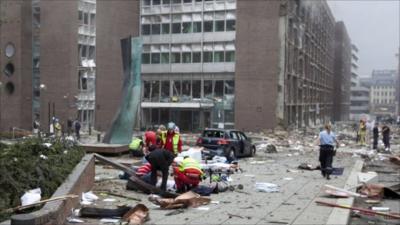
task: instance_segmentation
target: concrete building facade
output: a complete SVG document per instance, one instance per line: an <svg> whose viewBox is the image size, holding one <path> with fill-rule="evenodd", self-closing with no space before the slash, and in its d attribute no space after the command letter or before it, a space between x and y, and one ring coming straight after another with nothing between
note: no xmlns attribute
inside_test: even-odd
<svg viewBox="0 0 400 225"><path fill-rule="evenodd" d="M336 23L335 30L335 51L334 74L334 81L333 104L333 121L345 121L349 120L350 110L350 92L352 76L351 72L352 68L352 50L351 41L344 23L340 21Z"/></svg>
<svg viewBox="0 0 400 225"><path fill-rule="evenodd" d="M130 1L121 0L107 1L82 0L60 1L52 0L40 1L28 1L26 10L30 11L27 15L24 32L36 31L30 35L23 49L31 52L24 54L29 62L22 64L28 67L26 74L33 84L26 84L31 95L29 104L30 110L19 110L24 113L29 112L30 116L22 116L26 121L17 126L30 128L35 114L39 115L43 127L48 127L50 117L56 116L64 123L69 118L78 117L86 125L95 123L95 128L102 131L107 130L120 103L122 83L122 65L120 40L129 36L142 36L144 43L142 58L142 90L138 129L175 121L182 130L196 131L208 127L235 128L248 131L258 131L273 128L279 125L300 127L318 124L329 121L332 113L334 81L334 49L335 21L326 1L299 1L185 0L152 0ZM18 97L15 104L22 106L22 98Z"/></svg>
<svg viewBox="0 0 400 225"><path fill-rule="evenodd" d="M143 89L141 109L141 126L145 127L174 121L185 130L201 129L205 127L219 127L258 131L282 125L305 126L330 120L332 102L331 95L333 88L333 59L334 19L325 1L311 3L307 1L238 1L234 0L212 1L172 0L173 1L145 0L141 2L141 34L144 40L143 65L142 64Z"/></svg>
<svg viewBox="0 0 400 225"><path fill-rule="evenodd" d="M0 106L1 115L0 120L0 130L20 129L31 130L34 119L40 120L42 131L48 131L52 117L58 118L65 129L67 119L80 119L84 126L94 123L94 119L95 51L95 21L96 15L95 0L73 0L67 1L43 0L31 0L29 1L1 1L1 19L8 22L1 24L2 49L6 49L10 45L14 47L15 55L8 58L3 52L0 64L14 62L14 73L4 74L1 77L2 88Z"/></svg>
<svg viewBox="0 0 400 225"><path fill-rule="evenodd" d="M380 118L395 117L397 114L396 93L397 75L397 70L373 70L371 78L363 79L362 83L369 86L370 91L370 114L378 119Z"/></svg>

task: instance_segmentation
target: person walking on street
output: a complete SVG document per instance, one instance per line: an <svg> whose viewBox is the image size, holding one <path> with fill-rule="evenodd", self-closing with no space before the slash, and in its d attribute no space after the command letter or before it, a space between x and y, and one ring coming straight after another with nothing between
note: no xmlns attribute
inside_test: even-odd
<svg viewBox="0 0 400 225"><path fill-rule="evenodd" d="M162 175L162 179L161 188L164 191L166 191L166 187L169 173L169 168L171 164L172 164L175 157L172 153L172 152L157 148L157 146L153 145L149 147L149 149L150 153L146 156L145 157L147 161L151 164L151 174L150 183L155 186L157 183L157 171L161 171Z"/></svg>
<svg viewBox="0 0 400 225"><path fill-rule="evenodd" d="M334 133L331 130L331 126L330 124L326 124L323 131L320 132L318 142L319 140L320 151L319 158L322 176L329 180L330 180L330 173L331 175L333 169L332 164L334 155L335 155L334 145L336 142L336 149L338 148L339 144Z"/></svg>
<svg viewBox="0 0 400 225"><path fill-rule="evenodd" d="M164 145L164 149L174 154L175 156L182 151L182 142L179 133L176 133L175 130L176 126L173 122L169 122L171 123L168 123L168 127L165 144Z"/></svg>
<svg viewBox="0 0 400 225"><path fill-rule="evenodd" d="M360 120L359 129L359 144L364 146L366 143L366 136L367 128L364 120Z"/></svg>
<svg viewBox="0 0 400 225"><path fill-rule="evenodd" d="M373 130L373 149L377 149L379 134L379 132L378 123L375 123Z"/></svg>
<svg viewBox="0 0 400 225"><path fill-rule="evenodd" d="M388 125L384 124L382 127L382 140L384 144L385 148L385 151L390 151L390 129Z"/></svg>
<svg viewBox="0 0 400 225"><path fill-rule="evenodd" d="M81 124L77 118L74 122L74 127L77 141L78 140L80 140L80 134Z"/></svg>

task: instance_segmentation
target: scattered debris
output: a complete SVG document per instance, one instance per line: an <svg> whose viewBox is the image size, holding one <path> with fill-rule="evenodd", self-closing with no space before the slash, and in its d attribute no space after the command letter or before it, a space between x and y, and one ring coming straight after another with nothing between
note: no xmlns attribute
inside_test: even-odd
<svg viewBox="0 0 400 225"><path fill-rule="evenodd" d="M25 193L21 198L21 205L24 206L33 204L39 202L41 199L41 189L39 188L35 188L37 189L33 189L26 192Z"/></svg>
<svg viewBox="0 0 400 225"><path fill-rule="evenodd" d="M174 199L170 198L162 198L159 196L153 195L149 196L149 201L159 206L164 209L171 209L184 208L191 207L195 208L201 205L205 205L210 203L212 201L208 198L206 198L199 195L191 191L185 193L180 195Z"/></svg>
<svg viewBox="0 0 400 225"><path fill-rule="evenodd" d="M123 217L122 220L128 222L129 225L139 225L149 220L149 210L146 206L142 204L139 204L137 205L126 213Z"/></svg>
<svg viewBox="0 0 400 225"><path fill-rule="evenodd" d="M262 192L270 193L275 192L279 192L279 186L275 184L271 183L256 182L255 186L257 190L257 191Z"/></svg>

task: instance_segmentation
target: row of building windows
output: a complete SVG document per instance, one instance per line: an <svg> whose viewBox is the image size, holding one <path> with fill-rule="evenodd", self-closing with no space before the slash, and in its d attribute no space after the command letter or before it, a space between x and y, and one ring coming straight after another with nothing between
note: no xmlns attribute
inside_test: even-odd
<svg viewBox="0 0 400 225"><path fill-rule="evenodd" d="M142 32L141 30L142 35L150 35L171 34L190 33L213 32L235 31L235 20L219 20L215 21L209 21L181 22L165 23L153 24L143 24L142 27Z"/></svg>
<svg viewBox="0 0 400 225"><path fill-rule="evenodd" d="M235 62L235 51L202 51L204 52L198 51L200 52L168 52L142 53L142 64L159 64L180 63L199 63L228 62Z"/></svg>
<svg viewBox="0 0 400 225"><path fill-rule="evenodd" d="M163 80L161 81L158 80L154 81L143 81L143 101L160 102L180 102L189 101L193 99L206 98L212 99L213 98L222 98L225 96L234 94L234 80Z"/></svg>
<svg viewBox="0 0 400 225"><path fill-rule="evenodd" d="M180 3L191 4L193 2L204 2L202 1L209 2L213 2L214 0L143 0L143 5L146 6L155 5L159 5L164 4L162 5L177 4L182 4ZM224 1L222 0L215 0L217 1Z"/></svg>
<svg viewBox="0 0 400 225"><path fill-rule="evenodd" d="M375 104L394 104L395 102L395 100L393 99L374 99L373 102Z"/></svg>
<svg viewBox="0 0 400 225"><path fill-rule="evenodd" d="M388 91L390 92L382 91L383 92L377 91L372 91L372 95L379 96L395 96L395 92L393 91L394 92Z"/></svg>

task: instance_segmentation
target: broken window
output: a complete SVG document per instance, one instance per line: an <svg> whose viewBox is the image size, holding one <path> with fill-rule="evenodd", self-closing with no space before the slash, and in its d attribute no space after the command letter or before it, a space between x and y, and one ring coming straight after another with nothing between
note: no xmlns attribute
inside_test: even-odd
<svg viewBox="0 0 400 225"><path fill-rule="evenodd" d="M142 64L150 64L150 53L143 53L142 56Z"/></svg>
<svg viewBox="0 0 400 225"><path fill-rule="evenodd" d="M183 0L184 3L192 3L192 0Z"/></svg>
<svg viewBox="0 0 400 225"><path fill-rule="evenodd" d="M225 80L225 94L228 95L233 95L234 93L234 81L227 80L226 82Z"/></svg>
<svg viewBox="0 0 400 225"><path fill-rule="evenodd" d="M213 21L204 21L203 28L204 32L212 32L213 30Z"/></svg>
<svg viewBox="0 0 400 225"><path fill-rule="evenodd" d="M78 11L78 21L81 23L83 23L83 12L82 11Z"/></svg>
<svg viewBox="0 0 400 225"><path fill-rule="evenodd" d="M159 35L161 33L161 29L160 24L152 24L151 27L151 34L154 35Z"/></svg>
<svg viewBox="0 0 400 225"><path fill-rule="evenodd" d="M160 109L160 124L168 124L166 123L170 122L170 110L168 109Z"/></svg>
<svg viewBox="0 0 400 225"><path fill-rule="evenodd" d="M95 59L95 46L89 46L89 53L88 58L91 59Z"/></svg>
<svg viewBox="0 0 400 225"><path fill-rule="evenodd" d="M182 0L172 0L172 4L181 4Z"/></svg>
<svg viewBox="0 0 400 225"><path fill-rule="evenodd" d="M223 20L219 20L215 21L215 31L217 32L221 32L225 30L225 21Z"/></svg>
<svg viewBox="0 0 400 225"><path fill-rule="evenodd" d="M205 52L203 52L203 62L205 63L209 62L213 62L213 52L209 51Z"/></svg>
<svg viewBox="0 0 400 225"><path fill-rule="evenodd" d="M84 18L84 24L88 25L89 23L89 14L84 12L83 14Z"/></svg>
<svg viewBox="0 0 400 225"><path fill-rule="evenodd" d="M224 110L224 122L227 123L233 123L234 121L234 111L232 110Z"/></svg>
<svg viewBox="0 0 400 225"><path fill-rule="evenodd" d="M143 24L142 27L142 35L150 35L150 24Z"/></svg>
<svg viewBox="0 0 400 225"><path fill-rule="evenodd" d="M162 34L169 34L170 32L170 23L163 23L162 26Z"/></svg>
<svg viewBox="0 0 400 225"><path fill-rule="evenodd" d="M168 64L169 62L169 53L161 53L161 64Z"/></svg>
<svg viewBox="0 0 400 225"><path fill-rule="evenodd" d="M152 5L151 4L151 0L143 0L143 5L148 6Z"/></svg>
<svg viewBox="0 0 400 225"><path fill-rule="evenodd" d="M226 51L225 54L225 61L228 62L234 62L235 60L235 51Z"/></svg>
<svg viewBox="0 0 400 225"><path fill-rule="evenodd" d="M180 52L174 52L172 53L171 54L171 63L179 63L181 62L180 57L180 55L181 57Z"/></svg>
<svg viewBox="0 0 400 225"><path fill-rule="evenodd" d="M173 34L177 34L181 33L181 23L173 23L172 26L172 32Z"/></svg>
<svg viewBox="0 0 400 225"><path fill-rule="evenodd" d="M191 33L192 31L192 23L190 22L183 22L182 25L182 33Z"/></svg>
<svg viewBox="0 0 400 225"><path fill-rule="evenodd" d="M160 98L160 81L152 81L151 84L151 101L154 102L159 102Z"/></svg>
<svg viewBox="0 0 400 225"><path fill-rule="evenodd" d="M207 98L211 98L213 97L212 88L213 82L210 80L205 80L204 83L204 97Z"/></svg>
<svg viewBox="0 0 400 225"><path fill-rule="evenodd" d="M182 84L181 91L181 96L185 98L184 100L189 100L191 97L191 81L189 80L183 80L181 86Z"/></svg>
<svg viewBox="0 0 400 225"><path fill-rule="evenodd" d="M182 55L182 63L191 63L191 52L183 52Z"/></svg>
<svg viewBox="0 0 400 225"><path fill-rule="evenodd" d="M151 84L149 81L143 81L143 99L146 101L150 100Z"/></svg>
<svg viewBox="0 0 400 225"><path fill-rule="evenodd" d="M170 93L170 82L168 81L161 81L161 101L163 102L167 102L169 101Z"/></svg>
<svg viewBox="0 0 400 225"><path fill-rule="evenodd" d="M151 53L151 64L159 64L160 62L160 53Z"/></svg>
<svg viewBox="0 0 400 225"><path fill-rule="evenodd" d="M160 0L153 0L153 5L160 5Z"/></svg>
<svg viewBox="0 0 400 225"><path fill-rule="evenodd" d="M224 81L220 80L216 80L218 81L215 81L214 90L214 96L217 97L223 97L224 89Z"/></svg>
<svg viewBox="0 0 400 225"><path fill-rule="evenodd" d="M163 0L162 3L165 4L170 4L170 0Z"/></svg>
<svg viewBox="0 0 400 225"><path fill-rule="evenodd" d="M172 81L172 82L173 95L171 96L180 96L181 92L181 81L179 80L174 80L176 81Z"/></svg>
<svg viewBox="0 0 400 225"><path fill-rule="evenodd" d="M224 52L222 51L217 51L219 52L214 52L214 62L224 62Z"/></svg>
<svg viewBox="0 0 400 225"><path fill-rule="evenodd" d="M193 22L193 33L197 33L202 32L201 22Z"/></svg>
<svg viewBox="0 0 400 225"><path fill-rule="evenodd" d="M192 55L192 62L195 63L200 63L201 61L201 52L193 52Z"/></svg>
<svg viewBox="0 0 400 225"><path fill-rule="evenodd" d="M79 73L79 77L78 86L79 90L87 90L87 75L84 71L80 70Z"/></svg>
<svg viewBox="0 0 400 225"><path fill-rule="evenodd" d="M192 93L193 98L201 98L201 81L199 80L193 80L192 83L193 88Z"/></svg>
<svg viewBox="0 0 400 225"><path fill-rule="evenodd" d="M235 20L227 20L226 23L226 31L235 31Z"/></svg>

